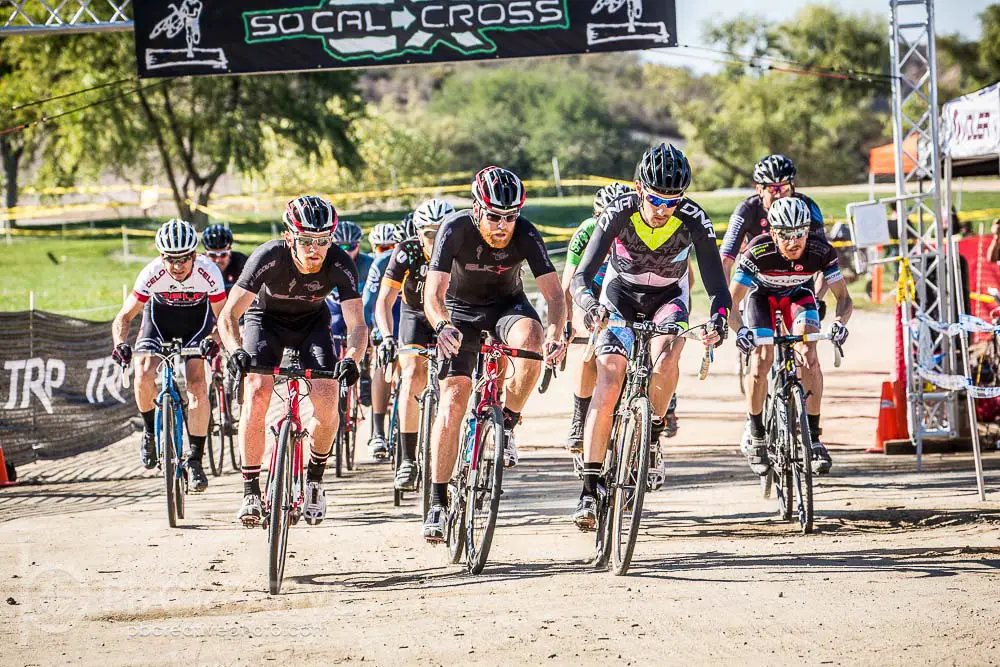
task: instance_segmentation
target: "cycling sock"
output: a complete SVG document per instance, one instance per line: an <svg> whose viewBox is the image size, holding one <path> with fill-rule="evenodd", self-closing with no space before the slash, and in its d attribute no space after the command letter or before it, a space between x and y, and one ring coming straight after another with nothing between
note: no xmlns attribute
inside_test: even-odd
<svg viewBox="0 0 1000 667"><path fill-rule="evenodd" d="M415 460L418 441L418 435L415 431L414 433L401 433L402 445L403 449L402 451L404 460L411 461L411 462Z"/></svg>
<svg viewBox="0 0 1000 667"><path fill-rule="evenodd" d="M581 424L585 423L587 412L588 412L592 397L582 398L574 394L574 400L573 421Z"/></svg>
<svg viewBox="0 0 1000 667"><path fill-rule="evenodd" d="M196 460L200 462L203 459L206 436L194 436L189 434L190 452L188 460Z"/></svg>
<svg viewBox="0 0 1000 667"><path fill-rule="evenodd" d="M380 436L384 438L384 425L385 413L375 413L374 410L372 414L373 422L373 436Z"/></svg>
<svg viewBox="0 0 1000 667"><path fill-rule="evenodd" d="M261 465L253 466L242 465L242 475L244 483L244 494L251 494L260 495L259 480Z"/></svg>
<svg viewBox="0 0 1000 667"><path fill-rule="evenodd" d="M585 462L583 465L583 495L596 495L597 490L597 486L600 480L600 475L602 464Z"/></svg>
<svg viewBox="0 0 1000 667"><path fill-rule="evenodd" d="M155 408L145 412L140 412L142 418L144 422L145 431L149 433L153 433L155 429Z"/></svg>
<svg viewBox="0 0 1000 667"><path fill-rule="evenodd" d="M819 440L818 436L820 427L820 414L807 414L808 423L813 442L815 442Z"/></svg>
<svg viewBox="0 0 1000 667"><path fill-rule="evenodd" d="M307 472L307 482L318 482L322 481L327 461L333 449L325 454L319 454L315 452L311 452Z"/></svg>
<svg viewBox="0 0 1000 667"><path fill-rule="evenodd" d="M520 413L509 410L507 407L503 407L504 425L505 430L512 431L515 426L520 422Z"/></svg>
<svg viewBox="0 0 1000 667"><path fill-rule="evenodd" d="M750 426L751 436L757 438L763 438L765 435L765 430L763 420L763 412L756 414L750 414Z"/></svg>
<svg viewBox="0 0 1000 667"><path fill-rule="evenodd" d="M443 507L448 507L448 483L433 483L433 504Z"/></svg>

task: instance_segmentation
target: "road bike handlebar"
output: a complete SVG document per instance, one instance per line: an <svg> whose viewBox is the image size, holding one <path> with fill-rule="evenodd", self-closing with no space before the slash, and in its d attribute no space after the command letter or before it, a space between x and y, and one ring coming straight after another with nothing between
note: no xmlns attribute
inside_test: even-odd
<svg viewBox="0 0 1000 667"><path fill-rule="evenodd" d="M181 347L171 342L165 342L162 346L168 348L166 353L156 352L149 352L149 356L155 356L165 362L170 363L170 359L175 356L182 359L199 358L203 357L200 348L196 347ZM122 382L123 387L127 389L131 387L131 376L129 372L131 369L131 361L127 364L121 364ZM146 355L146 350L141 353Z"/></svg>
<svg viewBox="0 0 1000 667"><path fill-rule="evenodd" d="M836 343L833 338L831 332L825 333L809 333L797 335L790 335L763 337L755 337L755 343L757 347L768 345L785 345L794 344L800 342L817 342L827 340L831 341L834 346L834 365L839 368L841 364L843 356L843 351L842 346Z"/></svg>
<svg viewBox="0 0 1000 667"><path fill-rule="evenodd" d="M678 337L693 337L697 332L707 328L708 322L686 329L675 323L667 323L659 324L649 321L643 321L639 322L626 320L621 318L609 318L606 323L596 326L587 340L587 346L584 352L584 361L589 362L593 357L597 338L605 328L626 328L639 332L649 333L654 336L667 335Z"/></svg>

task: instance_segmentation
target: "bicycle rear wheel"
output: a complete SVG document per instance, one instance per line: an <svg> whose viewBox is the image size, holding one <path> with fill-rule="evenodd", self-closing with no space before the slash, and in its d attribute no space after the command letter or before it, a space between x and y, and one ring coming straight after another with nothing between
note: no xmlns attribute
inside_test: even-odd
<svg viewBox="0 0 1000 667"><path fill-rule="evenodd" d="M614 574L621 576L627 573L638 534L649 464L652 408L648 398L640 396L633 399L624 414L617 418L625 420L621 426L620 435L616 442L617 468L612 509L611 534L611 568Z"/></svg>
<svg viewBox="0 0 1000 667"><path fill-rule="evenodd" d="M478 452L469 468L466 507L466 543L467 565L471 574L481 573L487 560L499 510L503 465L504 436L502 411L498 405L488 406L478 417L476 448Z"/></svg>
<svg viewBox="0 0 1000 667"><path fill-rule="evenodd" d="M437 397L434 393L428 392L423 401L421 408L421 419L418 440L418 463L420 467L418 478L422 501L422 516L426 517L430 508L432 486L431 485L431 454L430 439L436 415Z"/></svg>
<svg viewBox="0 0 1000 667"><path fill-rule="evenodd" d="M812 533L814 522L813 485L812 464L812 440L806 410L806 401L802 388L797 385L792 385L787 406L789 449L792 458L790 467L794 478L794 488L796 499L794 505L802 533L807 534Z"/></svg>
<svg viewBox="0 0 1000 667"><path fill-rule="evenodd" d="M403 456L400 433L398 407L398 398L392 401L392 409L390 414L389 427L389 435L387 441L392 459L393 481L393 502L394 506L399 506L404 496L404 492L395 486L395 474L398 470L402 462Z"/></svg>
<svg viewBox="0 0 1000 667"><path fill-rule="evenodd" d="M222 465L224 461L224 443L221 437L221 428L218 436L215 432L219 421L216 416L216 410L218 402L214 384L210 383L208 392L209 396L209 422L206 436L205 447L207 449L210 466L210 470L213 476L220 476L222 471ZM216 442L220 447L220 452L217 458L215 450Z"/></svg>
<svg viewBox="0 0 1000 667"><path fill-rule="evenodd" d="M285 420L281 428L276 445L278 449L275 458L275 470L269 474L269 516L268 533L269 551L268 570L270 594L275 595L280 592L286 556L288 529L291 521L292 501L292 477L293 473L292 450L290 440L290 420Z"/></svg>
<svg viewBox="0 0 1000 667"><path fill-rule="evenodd" d="M449 502L446 529L446 539L449 555L449 559L452 564L457 564L461 561L465 545L465 503L464 474L449 483Z"/></svg>

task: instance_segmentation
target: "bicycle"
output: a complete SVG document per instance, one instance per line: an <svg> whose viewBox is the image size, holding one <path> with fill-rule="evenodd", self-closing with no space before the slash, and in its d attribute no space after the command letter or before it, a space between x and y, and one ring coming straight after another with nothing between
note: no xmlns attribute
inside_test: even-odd
<svg viewBox="0 0 1000 667"><path fill-rule="evenodd" d="M269 555L268 564L269 591L272 596L280 593L287 551L288 526L297 524L302 515L305 498L305 463L302 443L308 432L303 429L300 416L300 401L308 395L309 381L314 379L327 380L337 379L335 371L305 370L300 367L298 352L290 351L288 367L250 366L236 378L239 386L237 392L238 400L242 405L242 382L246 374L270 375L275 378L274 393L281 383L287 386L286 410L283 417L271 429L276 441L271 449L270 464L263 492L263 514L261 525L268 533ZM300 383L304 383L307 389L304 393Z"/></svg>
<svg viewBox="0 0 1000 667"><path fill-rule="evenodd" d="M436 417L438 403L440 399L438 374L439 370L439 359L435 346L425 348L415 347L405 347L398 350L397 355L405 355L409 354L422 356L427 361L428 367L427 383L424 390L417 399L420 406L420 423L418 433L417 457L418 475L418 489L421 494L422 517L426 517L430 509L432 483L431 478L430 437Z"/></svg>
<svg viewBox="0 0 1000 667"><path fill-rule="evenodd" d="M339 389L339 399L338 403L339 423L334 443L335 471L335 476L341 479L345 466L348 471L354 470L358 427L362 418L359 413L359 406L358 383L348 387L342 382ZM333 339L338 349L338 361L346 358L346 336L333 335Z"/></svg>
<svg viewBox="0 0 1000 667"><path fill-rule="evenodd" d="M498 516L504 465L503 458L506 437L500 392L507 357L544 361L543 355L531 351L509 347L493 340L487 331L482 333L478 347L479 354L472 380L474 389L470 404L475 406L465 421L456 474L450 484L446 538L452 563L458 563L464 548L466 556L466 565L471 574L480 574L486 565Z"/></svg>
<svg viewBox="0 0 1000 667"><path fill-rule="evenodd" d="M181 339L173 339L162 343L160 352L149 352L162 361L159 370L160 391L155 401L155 413L154 428L158 467L163 475L166 491L168 523L171 528L176 527L178 519L183 519L185 511L185 497L188 492L187 465L183 455L183 439L185 415L185 403L176 385L174 363L179 359L201 358L200 348L185 348ZM130 387L130 378L127 371L129 365L122 365L122 381L125 388Z"/></svg>
<svg viewBox="0 0 1000 667"><path fill-rule="evenodd" d="M630 329L635 337L629 354L625 385L615 409L609 445L601 471L604 486L598 488L595 567L608 567L616 576L627 574L638 533L644 497L648 483L648 474L651 456L652 418L653 408L648 395L653 366L650 348L651 339L658 336L691 337L699 331L707 329L708 323L687 329L672 323L658 325L650 321L630 321L614 317L592 332L584 354L585 361L592 359L597 338L605 327ZM707 346L699 377L706 378L713 355L712 348Z"/></svg>
<svg viewBox="0 0 1000 667"><path fill-rule="evenodd" d="M232 391L225 379L223 371L223 353L221 352L211 359L211 378L209 388L210 415L206 443L212 476L220 476L223 471L227 441L228 441L229 457L234 470L238 473L241 469L238 450L235 443L235 437L237 433L237 423L232 414Z"/></svg>
<svg viewBox="0 0 1000 667"><path fill-rule="evenodd" d="M793 501L803 535L813 531L814 511L812 461L812 438L807 417L805 392L797 374L794 343L833 340L830 334L814 333L798 335L784 335L780 310L775 316L775 336L756 338L757 346L774 345L774 358L769 375L769 387L764 409L765 432L771 468L760 480L764 498L770 498L772 487L776 487L779 516L786 521L793 520ZM835 364L839 366L842 348L835 343Z"/></svg>

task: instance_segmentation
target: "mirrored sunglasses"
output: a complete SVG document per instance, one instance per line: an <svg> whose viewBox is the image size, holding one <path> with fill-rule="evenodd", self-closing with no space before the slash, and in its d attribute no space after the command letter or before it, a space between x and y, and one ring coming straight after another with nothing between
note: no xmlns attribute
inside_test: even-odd
<svg viewBox="0 0 1000 667"><path fill-rule="evenodd" d="M797 240L803 238L808 235L810 229L806 228L788 229L773 229L774 234L781 240Z"/></svg>
<svg viewBox="0 0 1000 667"><path fill-rule="evenodd" d="M338 244L341 249L348 252L358 249L360 244L358 243L342 243Z"/></svg>
<svg viewBox="0 0 1000 667"><path fill-rule="evenodd" d="M782 183L767 185L764 187L773 195L779 195L784 194L790 191L792 187L791 182Z"/></svg>
<svg viewBox="0 0 1000 667"><path fill-rule="evenodd" d="M657 208L662 207L672 208L678 205L684 198L684 194L682 194L670 197L664 197L654 194L646 193L646 199L652 206Z"/></svg>
<svg viewBox="0 0 1000 667"><path fill-rule="evenodd" d="M229 256L232 252L229 250L223 250L219 251L206 251L206 256L213 259L223 258Z"/></svg>
<svg viewBox="0 0 1000 667"><path fill-rule="evenodd" d="M319 237L311 237L300 235L295 235L294 240L297 245L304 247L316 246L320 247L324 247L331 244L332 240L329 236Z"/></svg>
<svg viewBox="0 0 1000 667"><path fill-rule="evenodd" d="M164 263L172 265L182 265L187 263L193 260L195 256L194 253L192 253L182 256L175 256L175 257L164 255L161 256Z"/></svg>

